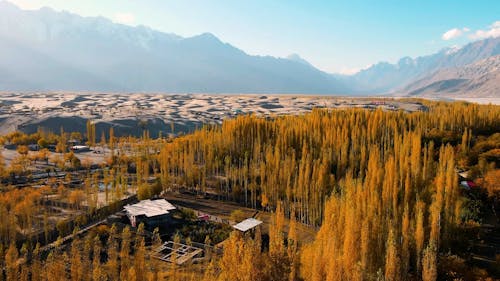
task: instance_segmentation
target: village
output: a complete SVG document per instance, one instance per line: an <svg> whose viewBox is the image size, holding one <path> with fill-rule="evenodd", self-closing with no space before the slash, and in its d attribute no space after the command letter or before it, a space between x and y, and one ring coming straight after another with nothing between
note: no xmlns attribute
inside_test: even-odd
<svg viewBox="0 0 500 281"><path fill-rule="evenodd" d="M140 200L138 196L137 177L132 171L126 171L119 176L122 180L121 184L112 183L106 175L111 170L106 163L113 154L134 154L134 149L130 144L120 148L111 148L109 144L99 143L93 144L70 138L65 142L66 152L60 151L60 144L44 144L42 148L39 141L22 145L9 142L5 143L1 153L4 165L9 167L19 162L19 158L25 159L27 166L24 173L12 174L4 184L19 190L29 189L41 195L40 207L32 215L30 224L21 229L22 235L41 243L40 252L49 253L57 247L63 249L69 246L74 239L96 231L109 231L112 227L121 230L129 228L134 235L145 236L151 256L160 261L180 265L206 262L214 254L222 254L225 240L234 232L251 237L259 235L264 242L262 247L267 247L272 212L244 207L234 202L221 200L213 193L194 193L186 188L165 190L149 199ZM300 224L297 229L302 242L313 241L317 228ZM152 245L151 240L156 230L163 241L161 245ZM145 181L153 186L158 179L150 175ZM78 159L76 165L74 159Z"/></svg>
<svg viewBox="0 0 500 281"><path fill-rule="evenodd" d="M242 206L238 203L222 200L213 193L204 193L194 192L187 188L165 190L149 199L140 200L137 195L138 189L134 184L137 180L133 173L126 173L127 179L123 186L112 188L111 184L101 175L109 170L104 163L114 153L119 153L118 149L102 143L94 145L70 138L66 144L68 152L84 164L77 167L68 162L59 166L54 159L61 156L54 145L47 145L49 151L46 160L30 165L31 173L29 177L17 177L15 184L19 188L30 186L40 189L44 195L43 203L44 211L38 211L39 228L28 236L38 236L37 240L45 242L40 251L48 253L56 247L67 247L75 237L98 231L109 231L112 227L121 230L128 227L133 234L143 236L148 243L147 249L152 257L166 263L175 263L180 266L187 264L204 264L215 254L222 254L225 241L232 231L244 236L262 235L263 248L269 240L269 229L272 213ZM307 243L313 241L318 229L314 226L299 224L297 230L301 243ZM20 153L18 145L4 145L2 152L6 165L10 165ZM478 186L469 179L467 171L457 171L462 189L469 192ZM37 143L27 145L27 157L38 154L42 148ZM155 231L161 236L162 245L153 245L151 241ZM157 180L151 175L146 181L152 184ZM90 176L96 181L90 184L84 181ZM55 194L47 187L58 190ZM128 148L123 154L133 152ZM75 232L70 230L76 227L80 230ZM288 231L288 222L284 231Z"/></svg>

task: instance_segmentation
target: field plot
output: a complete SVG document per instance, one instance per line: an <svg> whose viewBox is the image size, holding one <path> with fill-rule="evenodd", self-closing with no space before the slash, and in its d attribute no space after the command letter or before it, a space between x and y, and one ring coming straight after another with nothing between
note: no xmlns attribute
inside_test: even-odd
<svg viewBox="0 0 500 281"><path fill-rule="evenodd" d="M203 249L188 245L172 241L168 241L158 248L152 250L153 252L153 257L166 262L174 262L181 265L199 255L203 254Z"/></svg>

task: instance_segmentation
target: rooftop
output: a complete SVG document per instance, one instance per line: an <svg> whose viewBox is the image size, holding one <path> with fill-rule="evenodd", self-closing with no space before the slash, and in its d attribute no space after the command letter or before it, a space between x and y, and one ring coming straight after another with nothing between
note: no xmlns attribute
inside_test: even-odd
<svg viewBox="0 0 500 281"><path fill-rule="evenodd" d="M253 218L248 218L232 227L240 231L245 232L249 230L254 228L263 223L262 221Z"/></svg>
<svg viewBox="0 0 500 281"><path fill-rule="evenodd" d="M128 215L135 216L145 215L147 217L152 217L167 214L172 210L176 210L176 207L164 199L155 200L151 200L147 199L149 200L144 200L132 205L126 205L124 208Z"/></svg>
<svg viewBox="0 0 500 281"><path fill-rule="evenodd" d="M71 149L77 150L82 149L87 149L91 147L84 145L74 145L76 146L72 146Z"/></svg>

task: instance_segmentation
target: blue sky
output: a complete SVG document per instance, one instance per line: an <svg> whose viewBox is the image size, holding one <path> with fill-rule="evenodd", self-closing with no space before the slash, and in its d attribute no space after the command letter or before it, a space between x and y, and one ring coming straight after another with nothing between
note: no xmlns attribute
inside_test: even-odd
<svg viewBox="0 0 500 281"><path fill-rule="evenodd" d="M24 9L35 9L45 6L58 10L65 10L85 16L103 16L119 22L131 25L143 24L158 30L177 34L185 37L208 32L252 55L268 55L284 57L295 52L322 70L329 72L352 72L380 61L395 62L404 55L413 57L432 53L448 46L461 45L484 37L500 35L500 0L453 1L449 0L392 1L386 0L346 0L342 1L330 0L319 1L291 0L29 0L9 0Z"/></svg>

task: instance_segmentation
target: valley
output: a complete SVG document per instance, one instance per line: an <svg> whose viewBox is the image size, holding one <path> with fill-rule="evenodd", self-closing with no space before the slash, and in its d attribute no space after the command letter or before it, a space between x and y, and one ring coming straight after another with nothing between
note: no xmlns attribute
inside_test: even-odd
<svg viewBox="0 0 500 281"><path fill-rule="evenodd" d="M329 108L333 109L362 108L412 112L426 109L419 102L384 98L370 98L294 95L224 95L202 94L193 95L185 94L141 94L59 93L46 93L28 94L7 92L0 95L0 134L18 130L28 133L36 133L39 129L56 133L61 130L85 133L87 120L95 123L98 138L112 127L117 136L135 135L140 137L146 129L151 136L157 137L160 133L165 136L191 132L204 125L221 124L223 120L241 115L253 114L265 117L311 112L315 108Z"/></svg>

